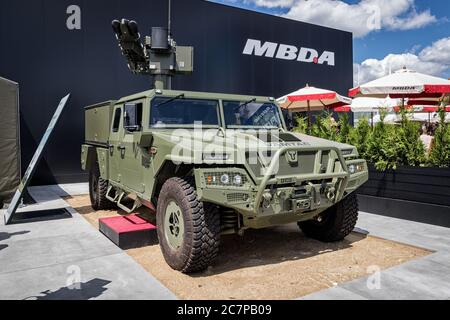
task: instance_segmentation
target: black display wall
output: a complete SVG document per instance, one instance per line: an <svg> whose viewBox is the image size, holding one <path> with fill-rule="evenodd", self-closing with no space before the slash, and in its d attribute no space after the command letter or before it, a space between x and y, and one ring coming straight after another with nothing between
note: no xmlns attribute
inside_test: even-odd
<svg viewBox="0 0 450 320"><path fill-rule="evenodd" d="M1 0L0 5L0 76L19 82L21 87L20 98L22 153L22 165L27 165L61 97L71 91L72 98L56 129L32 183L41 184L72 182L85 180L86 176L80 170L80 147L84 137L84 122L83 107L104 100L114 99L150 88L149 79L131 74L127 68L111 29L111 20L124 17L137 20L142 34L149 34L151 26L167 26L167 0ZM172 82L174 89L259 95L279 97L307 84L332 89L344 94L353 85L352 62L352 34L345 32L199 0L173 0L172 24L174 37L180 45L191 45L195 47L195 71L193 75L179 77ZM334 53L334 65L305 62L242 54L247 40L251 39L314 49L321 53L327 50Z"/></svg>

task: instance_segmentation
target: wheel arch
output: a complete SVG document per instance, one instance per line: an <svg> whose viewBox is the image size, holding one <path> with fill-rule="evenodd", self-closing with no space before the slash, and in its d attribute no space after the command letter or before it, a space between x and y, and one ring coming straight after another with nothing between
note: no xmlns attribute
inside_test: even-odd
<svg viewBox="0 0 450 320"><path fill-rule="evenodd" d="M86 171L90 171L94 164L98 162L99 167L100 171L100 175L103 179L108 180L109 178L108 164L108 160L109 156L108 149L104 148L97 147L90 145L82 145L81 160L81 166L82 170Z"/></svg>
<svg viewBox="0 0 450 320"><path fill-rule="evenodd" d="M155 181L152 194L152 199L155 205L157 203L157 199L162 187L167 180L174 177L183 177L188 175L192 173L193 176L194 164L184 164L186 163L176 164L170 160L166 160L163 164L155 176Z"/></svg>

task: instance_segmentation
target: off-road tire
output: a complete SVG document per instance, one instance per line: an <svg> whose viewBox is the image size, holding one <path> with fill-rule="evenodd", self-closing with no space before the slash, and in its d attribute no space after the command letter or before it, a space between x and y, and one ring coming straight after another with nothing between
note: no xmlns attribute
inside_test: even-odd
<svg viewBox="0 0 450 320"><path fill-rule="evenodd" d="M319 222L315 220L311 220L297 223L306 236L325 242L333 242L342 240L351 233L355 226L358 218L358 203L356 194L352 193L335 205L329 208L322 213L321 216L323 220Z"/></svg>
<svg viewBox="0 0 450 320"><path fill-rule="evenodd" d="M90 167L89 178L89 190L91 205L94 210L105 210L113 208L114 204L106 198L107 191L108 187L108 181L102 178L101 178L100 174L99 165L97 161Z"/></svg>
<svg viewBox="0 0 450 320"><path fill-rule="evenodd" d="M220 238L220 214L218 208L211 204L199 201L195 188L195 184L193 178L179 178L175 177L170 179L165 182L160 192L157 208L157 230L160 246L164 257L169 266L176 270L186 273L198 272L207 268L218 254ZM164 222L167 208L170 202L175 202L181 210L184 226L184 233L181 244L177 249L173 248L166 239Z"/></svg>

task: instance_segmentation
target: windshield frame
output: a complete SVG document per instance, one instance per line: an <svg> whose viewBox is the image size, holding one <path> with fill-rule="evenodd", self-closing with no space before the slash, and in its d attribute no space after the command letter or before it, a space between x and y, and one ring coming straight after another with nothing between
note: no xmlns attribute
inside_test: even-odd
<svg viewBox="0 0 450 320"><path fill-rule="evenodd" d="M197 125L196 123L188 124L163 124L159 125L150 123L152 122L152 114L154 106L152 105L155 99L164 98L168 100L175 98L176 96L163 95L159 95L151 98L148 103L150 112L149 111L149 116L147 121L149 129L153 130L160 129L172 129L176 128L189 129L194 129ZM184 97L178 99L183 100L193 100L202 101L215 102L216 104L217 120L217 124L202 124L201 127L208 129L216 129L222 127L223 122L222 115L222 105L220 99L213 99L184 96ZM166 106L170 107L170 103Z"/></svg>
<svg viewBox="0 0 450 320"><path fill-rule="evenodd" d="M242 104L247 101L241 101L234 99L222 99L221 101L223 124L224 129L228 129L251 130L251 129L258 130L269 130L280 129L285 130L285 125L283 116L280 109L279 105L274 102L276 101L262 101L257 99L248 104L254 103L261 104L270 104L275 107L279 122L279 126L268 126L246 125L237 125L233 124L229 125L226 120L225 113L225 103L235 103Z"/></svg>

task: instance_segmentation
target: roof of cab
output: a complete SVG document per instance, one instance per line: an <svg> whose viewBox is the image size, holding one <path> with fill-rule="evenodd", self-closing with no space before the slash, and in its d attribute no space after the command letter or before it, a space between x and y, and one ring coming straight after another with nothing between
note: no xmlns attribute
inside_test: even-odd
<svg viewBox="0 0 450 320"><path fill-rule="evenodd" d="M234 100L247 101L256 98L257 101L264 102L275 102L275 99L271 97L254 96L248 95L225 94L221 93L203 92L188 91L174 90L157 90L153 89L128 96L124 97L117 101L117 103L121 103L140 99L149 97L158 96L165 96L174 97L183 94L188 98L208 99L229 100Z"/></svg>

